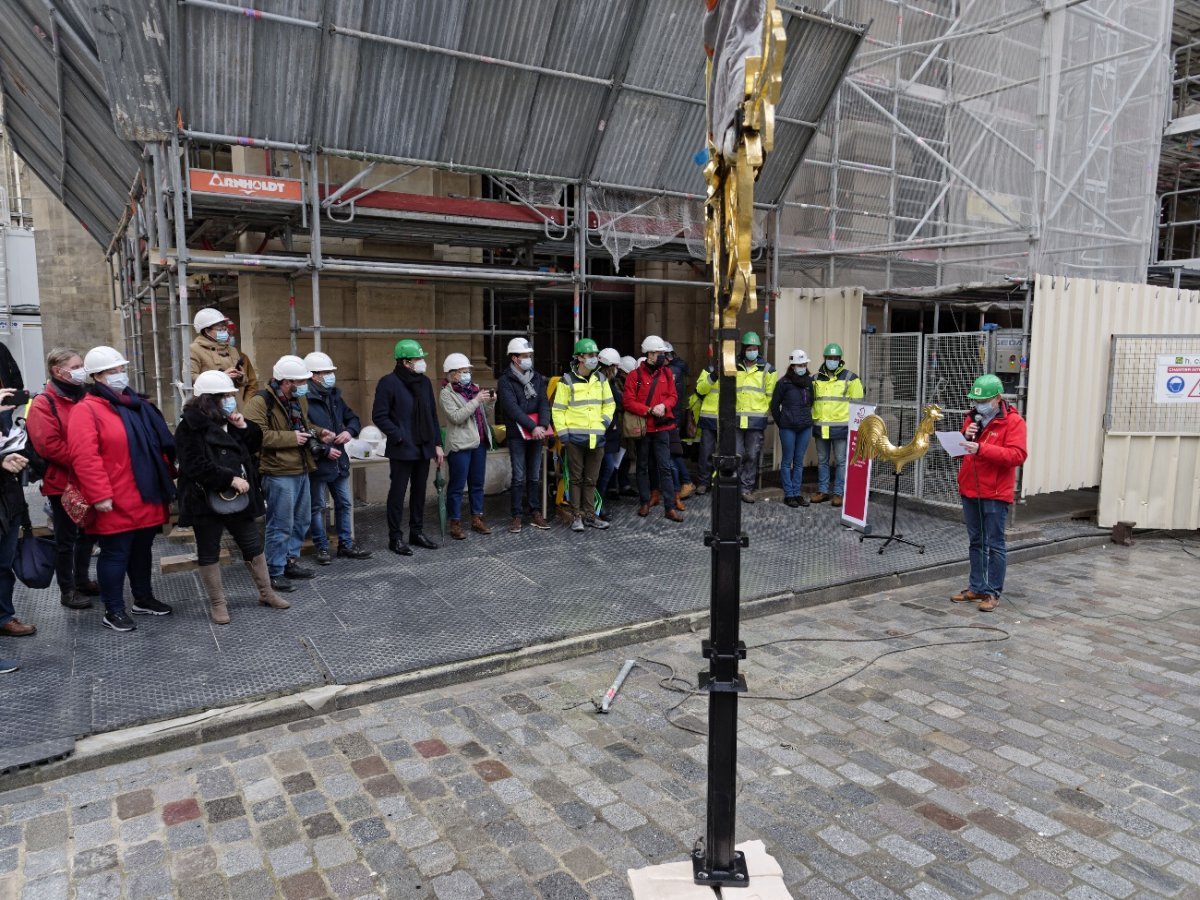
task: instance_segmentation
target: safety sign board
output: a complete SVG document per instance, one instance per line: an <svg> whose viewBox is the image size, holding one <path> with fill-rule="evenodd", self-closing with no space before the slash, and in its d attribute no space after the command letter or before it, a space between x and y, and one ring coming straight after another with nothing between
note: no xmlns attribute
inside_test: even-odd
<svg viewBox="0 0 1200 900"><path fill-rule="evenodd" d="M1200 403L1200 355L1158 355L1157 360L1154 394L1154 403Z"/></svg>
<svg viewBox="0 0 1200 900"><path fill-rule="evenodd" d="M189 183L191 192L230 195L256 199L298 203L303 199L301 182L296 179L198 169L191 169Z"/></svg>

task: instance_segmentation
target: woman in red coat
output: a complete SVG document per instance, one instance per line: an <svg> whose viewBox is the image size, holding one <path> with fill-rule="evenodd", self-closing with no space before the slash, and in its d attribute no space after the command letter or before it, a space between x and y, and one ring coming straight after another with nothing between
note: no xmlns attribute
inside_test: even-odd
<svg viewBox="0 0 1200 900"><path fill-rule="evenodd" d="M94 538L77 527L64 510L61 497L66 489L70 474L70 460L67 442L67 428L72 413L86 394L84 363L78 351L63 347L52 349L47 358L48 379L44 392L34 397L27 414L26 428L34 448L47 463L40 492L50 501L57 552L55 566L62 605L72 609L85 609L93 605L89 597L99 594L98 585L88 579Z"/></svg>
<svg viewBox="0 0 1200 900"><path fill-rule="evenodd" d="M67 442L74 480L92 510L93 517L86 527L89 533L97 535L100 548L97 572L101 598L106 608L102 624L116 631L132 631L136 627L124 610L124 582L127 575L133 596L132 613L158 616L170 614L172 608L154 598L151 584L152 544L169 517L169 506L174 497L174 441L160 412L142 396L128 389L127 361L116 349L103 346L90 349L84 359L84 369L94 384L72 415Z"/></svg>

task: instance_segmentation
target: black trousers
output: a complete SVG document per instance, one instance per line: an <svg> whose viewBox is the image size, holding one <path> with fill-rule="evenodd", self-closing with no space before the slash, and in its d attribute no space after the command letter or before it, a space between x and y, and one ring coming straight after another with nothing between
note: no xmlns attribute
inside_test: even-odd
<svg viewBox="0 0 1200 900"><path fill-rule="evenodd" d="M70 518L64 510L60 496L49 496L53 514L53 524L56 546L55 570L58 585L61 591L71 590L88 581L91 556L96 539L82 531Z"/></svg>
<svg viewBox="0 0 1200 900"><path fill-rule="evenodd" d="M390 464L390 485L387 501L387 518L389 541L404 540L403 519L405 493L409 492L409 534L422 533L426 491L430 460L401 460L391 459Z"/></svg>
<svg viewBox="0 0 1200 900"><path fill-rule="evenodd" d="M251 561L264 552L263 538L257 522L250 515L234 516L196 515L193 520L193 526L197 549L198 563L201 567L219 563L221 536L226 529L233 537L245 561Z"/></svg>

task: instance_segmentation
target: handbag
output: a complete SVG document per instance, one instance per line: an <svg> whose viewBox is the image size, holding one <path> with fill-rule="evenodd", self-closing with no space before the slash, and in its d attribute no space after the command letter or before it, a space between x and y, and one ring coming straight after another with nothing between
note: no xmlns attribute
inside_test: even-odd
<svg viewBox="0 0 1200 900"><path fill-rule="evenodd" d="M248 491L244 493L239 492L231 486L223 490L205 489L205 498L210 510L217 515L229 515L241 512L248 508L250 501L250 496ZM246 475L244 469L240 477L245 479Z"/></svg>
<svg viewBox="0 0 1200 900"><path fill-rule="evenodd" d="M34 589L48 588L54 578L57 549L55 538L35 536L28 528L23 528L21 536L18 540L17 552L12 565L13 571L17 578L28 587Z"/></svg>
<svg viewBox="0 0 1200 900"><path fill-rule="evenodd" d="M94 517L94 511L91 504L87 502L79 488L73 483L69 482L61 497L63 508L69 518L79 527L84 527L90 523Z"/></svg>
<svg viewBox="0 0 1200 900"><path fill-rule="evenodd" d="M647 433L647 418L625 410L622 414L622 434L624 438L637 440L645 437ZM660 373L656 372L651 381L649 390L647 395L646 404L648 408L652 406L652 400L656 390Z"/></svg>

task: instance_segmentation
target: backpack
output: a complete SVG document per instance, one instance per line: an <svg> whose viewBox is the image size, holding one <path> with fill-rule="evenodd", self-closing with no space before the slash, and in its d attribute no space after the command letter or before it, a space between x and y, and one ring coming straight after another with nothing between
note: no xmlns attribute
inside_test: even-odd
<svg viewBox="0 0 1200 900"><path fill-rule="evenodd" d="M27 482L31 484L41 481L44 477L48 468L48 461L37 452L32 442L29 438L26 426L27 417L33 401L32 397L29 404L24 409L25 416L14 416L14 429L19 429L24 436L23 440L19 439L12 443L9 452L18 452L29 461L23 473L27 473ZM51 412L61 425L61 419L51 392L45 392L46 399L49 404Z"/></svg>

